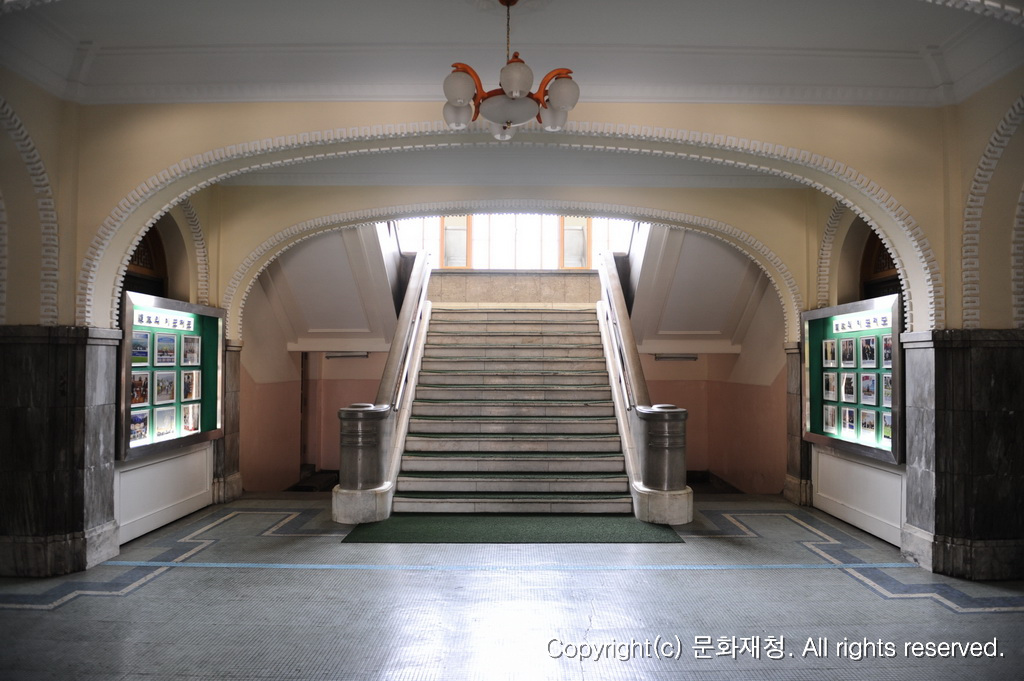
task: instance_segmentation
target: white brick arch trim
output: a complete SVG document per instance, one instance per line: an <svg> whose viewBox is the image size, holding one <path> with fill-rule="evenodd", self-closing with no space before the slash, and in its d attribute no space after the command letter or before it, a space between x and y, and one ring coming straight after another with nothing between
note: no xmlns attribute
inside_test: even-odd
<svg viewBox="0 0 1024 681"><path fill-rule="evenodd" d="M182 201L181 207L186 219L193 251L196 259L197 293L197 303L203 305L210 305L210 272L209 255L200 221L190 201L186 199Z"/></svg>
<svg viewBox="0 0 1024 681"><path fill-rule="evenodd" d="M17 115L4 98L0 95L0 124L10 136L24 164L36 197L41 244L40 289L40 303L39 324L44 325L54 325L58 323L59 241L59 228L53 192L47 171L34 142ZM5 282L6 269L3 274Z"/></svg>
<svg viewBox="0 0 1024 681"><path fill-rule="evenodd" d="M1024 118L1024 95L1016 100L1003 117L992 134L974 173L964 208L961 254L962 328L979 328L981 324L981 262L980 247L984 206L990 182L1002 155Z"/></svg>
<svg viewBox="0 0 1024 681"><path fill-rule="evenodd" d="M8 255L8 246L7 242L8 232L8 224L6 211L2 193L0 193L0 325L6 324L6 303L7 281Z"/></svg>
<svg viewBox="0 0 1024 681"><path fill-rule="evenodd" d="M536 213L615 217L664 224L671 228L697 231L720 240L741 251L761 268L775 289L782 307L787 338L793 340L799 339L799 315L803 308L803 297L792 273L782 260L761 241L734 226L701 216L629 206L583 202L519 199L427 203L399 206L324 216L292 225L266 240L244 258L235 270L224 293L221 306L227 310L227 333L233 340L242 340L244 306L250 290L259 276L276 258L299 242L329 232L364 224L411 217L476 213Z"/></svg>
<svg viewBox="0 0 1024 681"><path fill-rule="evenodd" d="M920 226L895 197L871 179L840 161L807 150L716 133L612 124L571 122L564 134L543 133L532 122L510 143L496 143L481 124L459 133L449 132L442 121L311 132L263 139L225 147L192 156L150 177L122 200L99 227L82 263L77 290L76 311L79 324L91 325L97 285L110 292L104 322L116 326L118 301L113 281L98 282L97 275L112 258L124 258L125 239L121 238L116 253L110 253L111 245L127 223L139 224L155 213L162 213L197 191L229 177L258 169L340 156L382 153L399 153L438 148L482 148L504 145L650 155L726 165L782 177L815 189L837 200L861 217L876 231L893 255L904 285L905 311L909 329L945 327L945 298L937 260ZM923 309L915 318L915 302ZM377 219L379 215L368 215L366 220ZM899 239L901 245L898 249L892 240Z"/></svg>
<svg viewBox="0 0 1024 681"><path fill-rule="evenodd" d="M817 261L816 298L816 308L828 307L830 302L832 259L836 235L843 217L847 212L846 208L841 202L837 201L834 206L826 223L821 242Z"/></svg>
<svg viewBox="0 0 1024 681"><path fill-rule="evenodd" d="M1013 323L1015 328L1024 329L1024 186L1018 200L1012 234L1011 253L1011 276L1013 315Z"/></svg>
<svg viewBox="0 0 1024 681"><path fill-rule="evenodd" d="M931 4L962 10L991 17L1019 26L1024 25L1024 12L1019 2L1014 3L1002 2L995 0L922 0Z"/></svg>

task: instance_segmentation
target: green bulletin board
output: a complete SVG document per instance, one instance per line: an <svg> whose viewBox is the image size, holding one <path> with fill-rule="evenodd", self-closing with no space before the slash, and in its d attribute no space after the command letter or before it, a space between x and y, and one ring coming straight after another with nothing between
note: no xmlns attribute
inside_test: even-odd
<svg viewBox="0 0 1024 681"><path fill-rule="evenodd" d="M125 296L125 338L122 368L124 376L122 445L119 449L122 459L130 459L221 436L221 359L223 351L223 310L129 292Z"/></svg>
<svg viewBox="0 0 1024 681"><path fill-rule="evenodd" d="M804 439L835 447L841 450L893 463L901 463L901 372L899 346L900 317L899 296L894 295L803 313L804 346Z"/></svg>

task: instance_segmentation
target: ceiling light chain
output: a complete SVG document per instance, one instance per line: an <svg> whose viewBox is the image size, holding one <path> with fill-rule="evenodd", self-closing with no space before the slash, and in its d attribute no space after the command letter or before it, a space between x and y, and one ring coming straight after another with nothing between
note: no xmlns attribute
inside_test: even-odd
<svg viewBox="0 0 1024 681"><path fill-rule="evenodd" d="M572 71L565 68L554 69L543 78L536 93L530 91L533 84L533 73L516 52L511 52L510 31L510 8L519 0L498 0L506 9L506 64L501 70L498 89L484 91L479 75L467 64L457 62L452 65L453 70L445 79L443 87L447 101L443 110L444 120L451 130L462 130L481 115L490 122L495 139L506 141L514 136L516 128L536 118L545 130L554 132L563 129L567 119L567 113L578 103L580 88L571 77Z"/></svg>

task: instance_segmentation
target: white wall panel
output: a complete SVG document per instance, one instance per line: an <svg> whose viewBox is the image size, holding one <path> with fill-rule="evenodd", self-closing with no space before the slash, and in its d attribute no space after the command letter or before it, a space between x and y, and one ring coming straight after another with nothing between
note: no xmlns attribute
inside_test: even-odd
<svg viewBox="0 0 1024 681"><path fill-rule="evenodd" d="M119 524L119 542L122 544L195 511L212 504L212 442L207 442L163 456L130 462L118 467L115 476L115 516Z"/></svg>
<svg viewBox="0 0 1024 681"><path fill-rule="evenodd" d="M812 445L813 461L812 475L813 481L813 505L853 525L897 546L901 544L901 530L905 515L905 474L899 467L841 454L830 448Z"/></svg>

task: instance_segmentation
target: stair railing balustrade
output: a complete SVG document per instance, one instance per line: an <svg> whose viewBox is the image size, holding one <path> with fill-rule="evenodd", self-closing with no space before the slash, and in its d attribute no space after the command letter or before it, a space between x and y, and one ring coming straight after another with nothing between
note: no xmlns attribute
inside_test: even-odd
<svg viewBox="0 0 1024 681"><path fill-rule="evenodd" d="M430 270L425 252L417 252L415 256L398 318L395 332L374 403L358 403L339 409L340 431L339 489L344 490L370 490L384 487L392 479L395 437L400 431L401 405L410 381L410 371L417 348L416 341L427 313L426 296Z"/></svg>
<svg viewBox="0 0 1024 681"><path fill-rule="evenodd" d="M686 463L685 459L687 410L668 404L652 405L638 352L622 287L622 276L616 263L616 257L627 260L628 256L605 253L598 269L601 283L602 299L599 312L607 323L613 347L609 349L615 365L613 381L618 384L628 432L623 434L629 441L626 454L631 460L631 477L640 478L631 482L649 490L677 491L686 489Z"/></svg>

